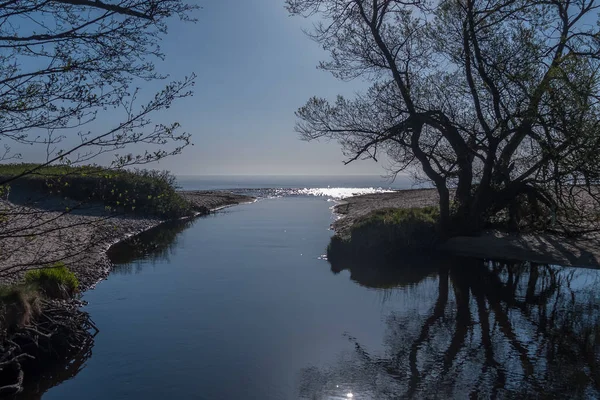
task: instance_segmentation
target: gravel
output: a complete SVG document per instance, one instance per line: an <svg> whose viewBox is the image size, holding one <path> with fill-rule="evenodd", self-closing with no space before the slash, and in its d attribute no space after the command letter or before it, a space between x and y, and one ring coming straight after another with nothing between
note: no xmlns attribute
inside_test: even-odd
<svg viewBox="0 0 600 400"><path fill-rule="evenodd" d="M514 261L528 261L545 264L555 264L569 266L600 268L600 235L596 233L576 238L567 238L562 236L545 233L513 234L490 230L486 231L475 237L454 237L441 244L439 250L458 255L488 259ZM336 235L347 238L350 228L357 219L375 210L386 208L407 208L437 205L439 199L436 189L418 189L416 190L403 190L391 193L380 193L347 198L334 209L341 216L333 225Z"/></svg>
<svg viewBox="0 0 600 400"><path fill-rule="evenodd" d="M179 194L191 203L192 203L195 208L202 212L206 212L233 205L245 203L250 203L255 201L255 198L250 196L242 195L224 191L180 191Z"/></svg>
<svg viewBox="0 0 600 400"><path fill-rule="evenodd" d="M107 277L113 266L106 254L107 250L116 243L154 227L164 222L159 219L109 215L101 206L93 205L68 211L19 205L6 201L0 201L0 285L7 285L20 281L27 270L62 262L77 275L82 291L92 287L99 281ZM196 192L181 192L181 195L192 202L200 215L222 207L253 201L253 197L236 195L224 192Z"/></svg>
<svg viewBox="0 0 600 400"><path fill-rule="evenodd" d="M375 210L389 208L412 208L438 205L439 199L438 192L434 189L415 189L411 190L403 190L394 192L370 194L346 198L335 207L335 212L342 216L334 222L333 227L337 235L341 237L348 236L350 228L355 222L359 218Z"/></svg>

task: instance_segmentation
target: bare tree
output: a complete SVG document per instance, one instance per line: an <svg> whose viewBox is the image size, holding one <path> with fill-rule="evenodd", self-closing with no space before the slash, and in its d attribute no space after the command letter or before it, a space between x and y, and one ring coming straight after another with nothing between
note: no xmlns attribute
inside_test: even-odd
<svg viewBox="0 0 600 400"><path fill-rule="evenodd" d="M189 134L177 132L178 124L153 125L150 119L151 113L168 108L176 98L188 96L193 82L193 76L171 83L146 104L139 104L136 80L148 81L166 78L155 71L154 59L164 58L158 42L167 31L167 20L174 16L185 21L192 21L191 12L197 7L180 0L153 0L149 1L123 0L109 2L80 0L35 0L31 1L5 1L0 4L0 136L5 148L4 159L20 156L10 151L10 145L14 143L45 146L48 154L46 162L88 162L99 154L123 149L131 144L142 143L147 145L142 154L122 154L115 159L114 166L121 166L151 162L171 154L178 154L189 142ZM111 123L100 129L84 130L101 112L110 113ZM67 135L79 135L79 143L71 141L62 145ZM170 143L174 144L171 149L162 147Z"/></svg>
<svg viewBox="0 0 600 400"><path fill-rule="evenodd" d="M297 129L305 140L328 138L340 141L349 162L362 158L376 158L384 152L392 159L394 174L415 166L435 185L440 196L441 225L448 234L476 232L499 215L508 215L514 228L524 221L544 226L554 217L581 216L581 196L596 204L598 199L593 188L599 178L598 148L600 144L598 95L599 73L599 32L596 16L600 4L590 0L439 0L287 0L287 8L294 15L320 15L310 34L332 57L319 65L343 81L359 77L373 82L370 88L353 99L338 97L334 103L315 97L299 110Z"/></svg>
<svg viewBox="0 0 600 400"><path fill-rule="evenodd" d="M76 266L86 259L102 264L92 257L104 252L114 238L148 226L151 221L141 225L134 219L125 228L111 223L114 213L95 215L69 215L87 201L79 197L66 208L52 210L33 208L27 205L6 202L7 193L25 177L42 173L45 166L56 164L87 164L103 153L115 154L109 170L150 163L181 152L190 142L190 134L180 131L178 123L157 123L152 119L156 113L169 108L177 99L190 96L195 75L167 83L164 89L144 100L148 88L139 89L136 85L168 78L155 70L155 61L165 58L158 43L166 33L168 20L195 21L191 13L199 7L185 0L0 0L0 141L4 146L0 162L18 159L22 156L11 149L15 144L37 146L46 151L46 158L16 174L0 177L0 279L3 284L14 282L27 270L70 261ZM45 296L28 298L9 289L0 306L0 394L14 394L23 390L26 361L35 357L39 361L68 349L90 349L93 341L89 331L96 328L86 313L80 311L77 301L57 303ZM167 186L172 191L170 176L146 174L143 178L154 178L160 189ZM68 186L69 181L62 173L41 184ZM87 168L85 174L97 172L104 178L111 179L106 169ZM94 279L81 280L86 288Z"/></svg>
<svg viewBox="0 0 600 400"><path fill-rule="evenodd" d="M18 179L37 173L45 166L59 163L71 165L92 163L98 155L109 153L115 156L109 168L118 169L127 166L147 164L181 152L190 142L190 134L179 131L179 123L157 124L151 119L154 114L170 107L176 99L190 96L194 75L172 82L146 102L142 103L139 83L166 79L155 70L155 61L164 58L159 45L161 39L167 32L167 22L174 17L182 21L195 21L191 13L198 7L183 0L162 0L140 1L35 0L31 1L5 1L0 3L0 136L5 148L0 161L19 159L21 155L10 150L13 144L36 146L46 149L46 159L15 175L0 177L3 198ZM106 232L95 234L105 238L92 238L78 246L65 245L60 249L50 246L49 236L62 240L60 232L85 224L104 226L109 216L99 218L63 218L84 203L85 199L53 213L1 203L0 242L3 248L0 277L12 276L28 268L51 264L77 255L84 257L90 246L106 240ZM23 257L24 241L28 246L27 257ZM95 121L103 113L105 119ZM137 153L130 152L133 144Z"/></svg>

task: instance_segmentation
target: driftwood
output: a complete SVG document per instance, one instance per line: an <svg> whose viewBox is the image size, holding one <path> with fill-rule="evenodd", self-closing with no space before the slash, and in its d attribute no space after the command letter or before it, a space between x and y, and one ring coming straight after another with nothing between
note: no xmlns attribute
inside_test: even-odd
<svg viewBox="0 0 600 400"><path fill-rule="evenodd" d="M0 396L20 393L23 389L23 385L28 369L32 368L39 369L45 363L59 360L65 357L70 353L89 346L94 337L98 333L98 329L87 313L80 310L81 302L74 300L65 301L47 300L42 300L40 311L27 325L12 327L4 327L0 335Z"/></svg>

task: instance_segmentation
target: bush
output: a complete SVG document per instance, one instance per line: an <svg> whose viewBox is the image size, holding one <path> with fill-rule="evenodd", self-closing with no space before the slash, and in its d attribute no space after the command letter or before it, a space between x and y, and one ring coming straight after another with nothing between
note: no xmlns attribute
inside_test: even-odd
<svg viewBox="0 0 600 400"><path fill-rule="evenodd" d="M79 286L79 282L75 274L68 270L63 263L57 263L52 266L29 271L25 275L25 283L36 287L48 297L64 299L69 298L78 291Z"/></svg>
<svg viewBox="0 0 600 400"><path fill-rule="evenodd" d="M176 191L176 178L167 171L141 170L112 170L94 166L86 166L74 167L61 165L42 168L20 178L9 184L17 188L22 187L39 193L60 196L83 202L102 202L108 210L148 216L148 215L166 219L174 219L191 215L193 211L191 204L180 196ZM0 166L0 180L16 176L35 168L37 164L5 164Z"/></svg>
<svg viewBox="0 0 600 400"><path fill-rule="evenodd" d="M28 285L17 285L8 287L0 287L0 341L2 341L4 335L9 331L21 326L28 325L36 316L40 311L40 297L37 290Z"/></svg>
<svg viewBox="0 0 600 400"><path fill-rule="evenodd" d="M438 230L439 210L435 207L426 207L422 208L390 209L383 209L372 212L357 220L350 229L350 236L345 240L334 235L328 248L328 257L351 256L386 257L408 252L417 252L434 248L439 238Z"/></svg>

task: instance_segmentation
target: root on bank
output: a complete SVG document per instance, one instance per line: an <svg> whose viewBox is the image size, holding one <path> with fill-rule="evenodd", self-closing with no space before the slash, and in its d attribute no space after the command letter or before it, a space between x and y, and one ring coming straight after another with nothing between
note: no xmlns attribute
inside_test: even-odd
<svg viewBox="0 0 600 400"><path fill-rule="evenodd" d="M26 291L17 291L2 300L1 304L0 325L0 395L13 395L21 392L27 379L28 372L43 369L45 365L63 360L84 348L88 348L98 332L97 328L87 313L80 310L82 303L76 299L64 300L56 300L48 299Z"/></svg>

